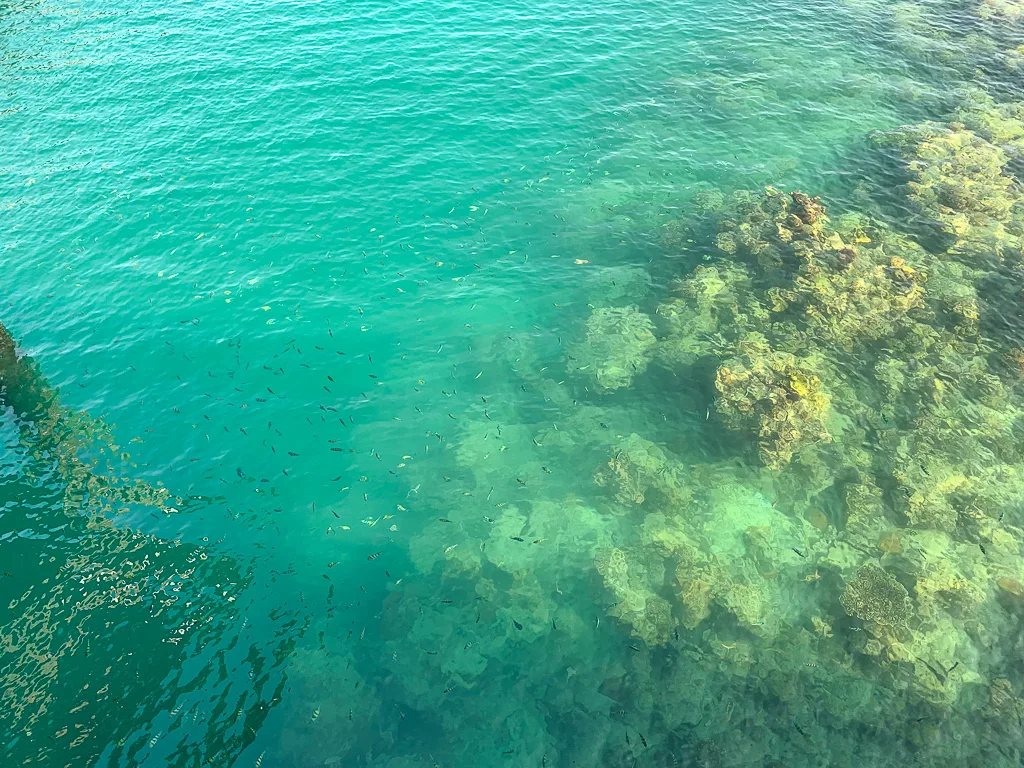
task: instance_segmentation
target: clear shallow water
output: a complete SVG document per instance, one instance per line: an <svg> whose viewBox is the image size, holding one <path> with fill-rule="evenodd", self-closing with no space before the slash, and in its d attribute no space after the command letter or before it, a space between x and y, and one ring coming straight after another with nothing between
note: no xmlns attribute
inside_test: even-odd
<svg viewBox="0 0 1024 768"><path fill-rule="evenodd" d="M765 615L738 628L726 611L693 628L677 617L671 636L646 642L612 611L618 599L595 567L611 548L634 547L645 516L670 511L672 498L625 505L595 473L643 436L678 458L699 498L706 554L742 570L743 530L762 525L804 550L811 483L768 472L714 414L714 373L653 362L615 392L600 391L581 343L594 308L636 306L654 318L669 285L712 253L702 194L771 185L823 195L838 213L854 206L897 221L914 215L890 195L891 162L866 140L870 133L949 114L966 86L1013 87L991 64L1018 43L1013 25L979 26L972 9L851 4L617 3L572 7L546 3L141 4L131 8L90 2L10 5L3 10L3 321L59 397L60 409L5 414L2 496L4 748L12 764L63 765L748 765L864 765L942 755L941 728L973 729L974 703L928 707L867 675L819 673L791 634L772 634L755 653L758 627L798 627L809 619L793 606L828 606L854 576L821 553L819 569L786 554L778 564L796 574ZM1020 735L999 730L947 751L951 759L1011 760ZM145 482L146 495L109 491L97 477ZM885 729L894 712L919 724L925 735ZM828 662L846 671L867 663L853 655ZM110 428L77 423L82 410ZM801 690L781 693L780 674Z"/></svg>

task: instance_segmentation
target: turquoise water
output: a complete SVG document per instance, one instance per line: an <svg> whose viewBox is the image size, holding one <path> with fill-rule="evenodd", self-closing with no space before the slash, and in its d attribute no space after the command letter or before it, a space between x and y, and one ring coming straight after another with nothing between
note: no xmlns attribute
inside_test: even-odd
<svg viewBox="0 0 1024 768"><path fill-rule="evenodd" d="M850 459L776 466L733 421L714 371L733 355L674 357L675 343L703 321L674 306L672 281L730 258L715 235L731 226L730 195L769 186L821 195L834 219L857 210L933 246L935 224L902 186L915 172L872 137L922 120L946 121L978 89L1011 101L1020 85L1016 6L949 3L548 3L132 3L7 3L2 23L2 317L24 357L7 376L0 492L0 666L4 764L128 766L521 766L1018 765L1023 744L1019 674L1022 497L987 501L997 533L929 522L887 500L903 542L866 551L850 529ZM873 562L901 576L916 604L912 632L939 627L902 657L863 649L873 625L839 596ZM967 579L985 594L975 610L931 607L911 568L977 552L1003 559L926 578ZM837 421L868 422L856 401L892 418L867 371L888 353L875 346L852 358L823 353L850 372L851 391L831 389ZM1016 349L1013 277L981 301L984 347ZM718 568L726 584L703 619L681 595ZM832 421L828 427L839 446L864 439L866 452L904 456L882 429L860 437ZM968 278L928 262L936 296ZM1014 403L1003 421L973 401L962 407L971 420L1017 423ZM959 490L955 505L984 507L985 492ZM876 470L902 483L908 468ZM629 575L612 575L623 551Z"/></svg>

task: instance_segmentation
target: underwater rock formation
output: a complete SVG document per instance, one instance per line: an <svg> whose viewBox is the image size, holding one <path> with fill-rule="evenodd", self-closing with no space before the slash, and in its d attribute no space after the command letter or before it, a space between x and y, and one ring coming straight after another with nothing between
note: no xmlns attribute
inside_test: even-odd
<svg viewBox="0 0 1024 768"><path fill-rule="evenodd" d="M107 515L132 503L169 511L169 491L125 476L128 455L119 450L104 422L65 407L30 358L18 355L12 336L0 324L0 412L9 407L19 438L5 448L17 457L20 473L5 477L5 526L21 534L6 539L2 591L8 610L0 621L0 644L5 658L0 670L0 725L9 738L4 755L25 755L24 764L50 765L95 764L105 754L112 759L138 749L148 736L139 726L176 704L167 697L178 690L166 683L180 674L196 644L204 645L237 630L232 603L249 578L237 562L202 547L116 526ZM130 722L123 717L123 691L138 688L142 693L138 703L141 721ZM215 712L196 728L212 734L226 725ZM242 747L221 744L219 761L233 763ZM266 706L244 708L256 727L268 715ZM89 671L106 668L100 683ZM73 715L88 707L90 716Z"/></svg>
<svg viewBox="0 0 1024 768"><path fill-rule="evenodd" d="M715 394L715 414L741 438L733 450L753 447L787 507L725 506L706 491L708 464L667 471L639 433L594 476L597 484L612 488L622 509L640 517L638 543L622 546L619 575L600 562L606 586L619 602L613 614L636 620L646 594L668 597L681 630L720 638L716 654L769 680L768 641L812 642L817 663L832 665L822 678L900 698L908 712L920 704L949 708L1008 664L997 633L1024 612L1024 509L1024 451L1019 438L1024 420L1020 345L1016 336L986 336L988 316L999 311L988 285L995 268L1019 262L1020 191L1009 170L1024 134L1023 110L975 98L958 112L959 123L917 125L889 135L909 173L908 198L942 230L946 238L922 243L869 217L852 212L832 219L816 197L769 188L762 195L738 194L715 211L719 229L706 244L708 256L672 283L658 310L658 362L690 379L703 377ZM649 493L666 473L686 492L686 503L673 504L670 493ZM732 508L750 511L732 537Z"/></svg>
<svg viewBox="0 0 1024 768"><path fill-rule="evenodd" d="M975 102L963 111L963 117L980 131L970 130L963 122L955 121L945 124L928 122L876 136L877 143L897 149L903 158L909 178L909 198L948 235L947 251L970 265L984 266L1009 261L1015 264L1021 261L1021 238L1022 196L1015 179L1006 170L1009 159L1003 145L1016 152L1021 144L1015 130L1023 125L1006 110L987 109ZM996 143L990 142L981 132L987 133Z"/></svg>
<svg viewBox="0 0 1024 768"><path fill-rule="evenodd" d="M595 561L596 570L604 580L605 585L616 601L610 610L610 614L631 625L633 634L649 645L658 645L667 642L675 625L670 604L651 590L651 585L662 583L663 573L659 573L660 563L654 560L645 563L634 558L628 558L625 552L615 547L599 554Z"/></svg>
<svg viewBox="0 0 1024 768"><path fill-rule="evenodd" d="M682 476L683 468L661 448L652 442L633 433L617 444L612 457L595 471L594 480L598 486L612 488L616 501L626 505L639 505L644 503L648 489L656 490L668 504L675 508L684 508L690 498L690 492Z"/></svg>
<svg viewBox="0 0 1024 768"><path fill-rule="evenodd" d="M603 307L594 310L587 322L585 338L571 349L570 354L576 370L587 373L594 381L599 390L607 392L630 387L635 376L641 374L646 370L656 339L653 332L654 326L650 319L634 306L621 307Z"/></svg>
<svg viewBox="0 0 1024 768"><path fill-rule="evenodd" d="M90 510L92 514L105 514L124 509L124 505L139 504L168 510L181 507L181 498L172 499L168 489L123 475L124 467L130 456L119 447L106 423L83 412L66 408L59 402L59 393L47 381L34 361L27 356L19 356L13 339L4 327L0 324L0 406L9 407L15 415L24 443L30 446L35 455L53 462L53 468L60 476L68 510Z"/></svg>
<svg viewBox="0 0 1024 768"><path fill-rule="evenodd" d="M6 376L7 373L16 362L15 345L14 341L5 327L0 322L0 376Z"/></svg>
<svg viewBox="0 0 1024 768"><path fill-rule="evenodd" d="M725 262L699 266L685 279L674 281L671 287L671 296L660 304L656 313L664 324L667 334L660 340L659 355L670 365L693 365L706 356L728 355L739 340L768 318L770 314L754 297L751 277L741 263Z"/></svg>
<svg viewBox="0 0 1024 768"><path fill-rule="evenodd" d="M636 306L593 311L585 340L572 348L567 369L587 374L568 399L544 393L543 415L466 425L452 453L474 496L440 501L466 511L466 525L424 534L411 548L415 566L472 597L476 620L498 633L490 645L458 635L460 623L431 605L417 635L435 646L446 638L466 651L437 672L432 688L408 693L422 706L437 706L446 686L482 694L490 671L516 643L550 652L564 633L600 657L597 629L630 654L608 653L596 687L567 655L545 671L567 711L583 702L602 729L647 729L654 723L693 735L705 763L762 764L774 737L765 710L785 711L780 728L822 745L862 744L869 731L873 748L909 750L934 765L956 753L1011 766L1024 747L1019 662L1024 634L1024 363L1019 304L1024 282L1016 267L1022 215L1015 169L1024 135L1024 109L974 96L944 123L925 123L885 135L891 162L906 173L908 202L920 216L906 225L857 211L836 213L813 195L772 189L695 199L692 216L660 228L674 258L650 288L658 310L648 318ZM594 484L605 493L555 493L501 500L480 523L479 499L512 477L530 482ZM593 474L561 481L547 456L584 457ZM567 598L572 585L589 598L597 586L596 617ZM633 288L601 299L646 303ZM627 748L616 745L599 760L629 760ZM641 390L627 391L647 365L655 366ZM596 388L617 397L585 402ZM659 382L667 382L664 400L650 396ZM730 743L739 732L749 734L742 748ZM538 374L522 371L523 382L535 384Z"/></svg>
<svg viewBox="0 0 1024 768"><path fill-rule="evenodd" d="M1017 0L982 0L977 9L977 15L982 19L988 21L992 20L1004 23L1017 23L1024 15L1024 4Z"/></svg>
<svg viewBox="0 0 1024 768"><path fill-rule="evenodd" d="M760 455L766 466L777 469L789 463L795 452L812 445L832 440L826 425L831 401L822 388L820 379L807 365L790 354L776 352L761 342L750 342L739 345L743 356L724 362L716 373L717 408L727 425L734 429L750 431L756 438Z"/></svg>
<svg viewBox="0 0 1024 768"><path fill-rule="evenodd" d="M55 398L55 393L42 376L35 365L29 358L18 355L16 344L7 329L0 322L0 403L10 407L20 416L38 418L46 409L49 402Z"/></svg>

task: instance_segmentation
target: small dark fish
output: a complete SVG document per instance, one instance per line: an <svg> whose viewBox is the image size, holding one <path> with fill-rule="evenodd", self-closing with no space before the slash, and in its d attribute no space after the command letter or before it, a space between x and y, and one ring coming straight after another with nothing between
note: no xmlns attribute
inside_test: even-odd
<svg viewBox="0 0 1024 768"><path fill-rule="evenodd" d="M521 537L515 536L511 536L510 539L521 542L525 540Z"/></svg>
<svg viewBox="0 0 1024 768"><path fill-rule="evenodd" d="M438 518L439 521L445 523L449 523L453 522L449 519L445 518Z"/></svg>
<svg viewBox="0 0 1024 768"><path fill-rule="evenodd" d="M791 548L792 550L802 558L806 558L806 554L800 551L799 549L795 548Z"/></svg>
<svg viewBox="0 0 1024 768"><path fill-rule="evenodd" d="M522 631L523 627L522 624L521 624L514 619L512 620L513 624L518 631Z"/></svg>
<svg viewBox="0 0 1024 768"><path fill-rule="evenodd" d="M932 664L923 659L919 658L932 673L936 678L940 684L944 686L946 682L946 675L939 673Z"/></svg>
<svg viewBox="0 0 1024 768"><path fill-rule="evenodd" d="M519 478L516 478L517 483L518 483L525 486L526 484L527 483Z"/></svg>
<svg viewBox="0 0 1024 768"><path fill-rule="evenodd" d="M648 745L647 742L645 738L642 734L638 732L638 735L642 744L646 749Z"/></svg>
<svg viewBox="0 0 1024 768"><path fill-rule="evenodd" d="M445 688L443 692L445 695L453 690L454 690L455 686L450 686L446 688Z"/></svg>
<svg viewBox="0 0 1024 768"><path fill-rule="evenodd" d="M375 560L377 558L383 553L381 552L377 552L368 556L367 559L369 561Z"/></svg>
<svg viewBox="0 0 1024 768"><path fill-rule="evenodd" d="M639 647L632 644L627 644L627 648L628 647L633 650L639 652L641 649Z"/></svg>
<svg viewBox="0 0 1024 768"><path fill-rule="evenodd" d="M299 454L295 452L289 451L288 450L288 455L294 457L300 456L299 455Z"/></svg>

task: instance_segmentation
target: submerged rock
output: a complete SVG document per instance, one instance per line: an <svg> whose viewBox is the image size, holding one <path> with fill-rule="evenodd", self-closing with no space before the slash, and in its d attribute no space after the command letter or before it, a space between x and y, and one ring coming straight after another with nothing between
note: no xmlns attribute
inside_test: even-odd
<svg viewBox="0 0 1024 768"><path fill-rule="evenodd" d="M630 387L635 376L643 373L646 369L656 343L653 322L635 306L619 307L606 307L595 309L588 320L584 340L573 347L571 354L577 371L584 372L593 379L600 390L608 392Z"/></svg>
<svg viewBox="0 0 1024 768"><path fill-rule="evenodd" d="M760 455L766 466L777 469L789 463L797 451L820 442L828 442L832 440L825 423L830 410L830 398L823 390L820 378L812 372L806 364L792 355L774 351L764 344L745 344L743 356L726 362L718 370L715 383L718 394L717 407L729 426L747 431L756 436Z"/></svg>

